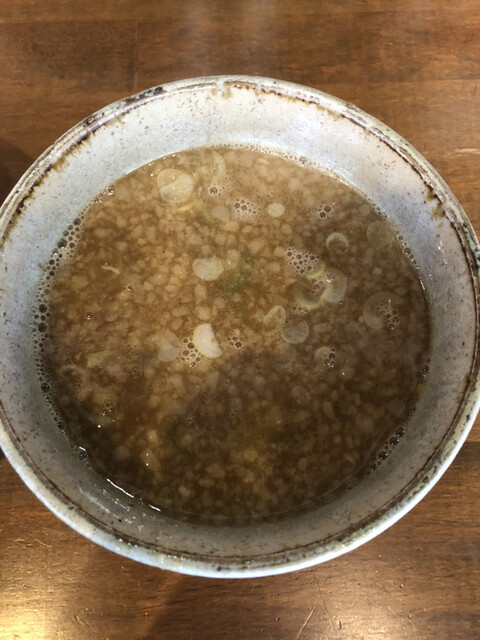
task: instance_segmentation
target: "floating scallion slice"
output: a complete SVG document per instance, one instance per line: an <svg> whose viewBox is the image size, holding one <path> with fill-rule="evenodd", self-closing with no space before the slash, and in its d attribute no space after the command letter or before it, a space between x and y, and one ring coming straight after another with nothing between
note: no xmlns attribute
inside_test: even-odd
<svg viewBox="0 0 480 640"><path fill-rule="evenodd" d="M283 306L279 305L276 305L268 311L265 315L263 319L263 324L265 333L269 334L274 333L278 331L284 327L286 320L286 312Z"/></svg>
<svg viewBox="0 0 480 640"><path fill-rule="evenodd" d="M162 199L171 204L179 204L187 201L190 197L192 193L194 185L193 177L187 173L176 169L170 168L160 172L157 177L157 182Z"/></svg>
<svg viewBox="0 0 480 640"><path fill-rule="evenodd" d="M217 341L211 323L204 323L196 326L193 332L193 341L198 351L204 356L208 358L214 358L218 357L222 354L222 350Z"/></svg>
<svg viewBox="0 0 480 640"><path fill-rule="evenodd" d="M309 334L309 326L306 321L302 321L297 324L283 329L282 328L281 334L283 339L288 343L293 344L297 344L301 343L305 341Z"/></svg>
<svg viewBox="0 0 480 640"><path fill-rule="evenodd" d="M193 261L192 266L196 276L205 281L212 281L217 279L222 273L224 269L222 261L217 257L212 257L208 258L199 258Z"/></svg>
<svg viewBox="0 0 480 640"><path fill-rule="evenodd" d="M385 328L392 330L396 328L400 323L405 301L399 296L394 293L387 291L381 291L369 297L365 303L363 309L363 317L367 325L371 328L377 330Z"/></svg>

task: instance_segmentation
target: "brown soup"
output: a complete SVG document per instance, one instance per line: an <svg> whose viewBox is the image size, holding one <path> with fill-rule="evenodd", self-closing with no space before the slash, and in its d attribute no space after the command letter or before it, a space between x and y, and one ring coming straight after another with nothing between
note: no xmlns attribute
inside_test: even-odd
<svg viewBox="0 0 480 640"><path fill-rule="evenodd" d="M428 360L429 316L423 286L410 252L391 223L358 191L300 158L289 158L263 150L239 147L192 150L159 159L121 178L101 195L65 233L56 250L42 305L49 312L41 352L42 370L47 372L52 404L66 424L69 436L94 469L126 492L170 513L224 519L276 516L311 506L353 483L388 454L388 442L395 443L415 406Z"/></svg>

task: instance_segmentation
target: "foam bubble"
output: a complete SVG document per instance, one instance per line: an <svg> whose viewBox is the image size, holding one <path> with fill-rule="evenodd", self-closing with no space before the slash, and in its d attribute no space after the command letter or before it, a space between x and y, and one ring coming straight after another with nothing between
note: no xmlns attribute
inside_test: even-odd
<svg viewBox="0 0 480 640"><path fill-rule="evenodd" d="M310 216L315 219L321 220L325 220L330 219L333 217L335 210L335 203L322 203L316 207L310 212Z"/></svg>
<svg viewBox="0 0 480 640"><path fill-rule="evenodd" d="M187 337L182 339L182 346L180 354L182 362L184 362L187 366L194 367L200 362L202 356L191 339Z"/></svg>
<svg viewBox="0 0 480 640"><path fill-rule="evenodd" d="M297 304L293 304L289 307L289 311L293 314L302 316L307 314L307 310Z"/></svg>
<svg viewBox="0 0 480 640"><path fill-rule="evenodd" d="M408 244L402 235L397 235L397 239L399 242L404 255L408 258L414 267L418 269L416 260L415 259L411 250Z"/></svg>
<svg viewBox="0 0 480 640"><path fill-rule="evenodd" d="M221 196L225 193L226 189L226 185L222 182L221 183L217 183L211 184L206 187L206 191L208 195L212 198L217 198Z"/></svg>
<svg viewBox="0 0 480 640"><path fill-rule="evenodd" d="M233 215L236 219L241 220L250 220L254 219L257 215L258 211L258 205L250 201L245 198L241 197L236 199L232 204L232 209Z"/></svg>
<svg viewBox="0 0 480 640"><path fill-rule="evenodd" d="M240 333L233 333L227 337L227 341L229 346L234 349L239 350L243 347L245 341L244 337L239 334Z"/></svg>
<svg viewBox="0 0 480 640"><path fill-rule="evenodd" d="M377 453L375 460L371 463L370 468L370 472L371 472L378 468L382 461L384 461L392 452L394 447L399 443L401 438L405 435L406 429L401 425L385 442L383 446Z"/></svg>
<svg viewBox="0 0 480 640"><path fill-rule="evenodd" d="M289 247L286 251L286 258L287 262L293 269L297 276L303 276L315 270L319 261L319 257L314 253L304 249L298 249L294 247Z"/></svg>
<svg viewBox="0 0 480 640"><path fill-rule="evenodd" d="M392 330L397 328L401 325L398 309L394 307L390 304L386 302L379 302L375 309L378 314L379 315L384 318L388 326Z"/></svg>

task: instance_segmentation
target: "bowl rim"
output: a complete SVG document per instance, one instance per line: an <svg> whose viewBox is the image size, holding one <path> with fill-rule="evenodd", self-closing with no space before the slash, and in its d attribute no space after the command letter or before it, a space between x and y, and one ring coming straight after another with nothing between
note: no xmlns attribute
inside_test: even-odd
<svg viewBox="0 0 480 640"><path fill-rule="evenodd" d="M267 576L299 570L333 559L364 544L390 527L421 501L444 474L468 436L480 406L479 318L480 314L480 247L471 223L445 181L414 147L382 122L353 105L320 90L281 80L251 75L222 75L183 79L154 87L114 102L90 115L71 128L41 154L19 180L0 208L0 244L11 219L22 203L57 162L103 125L151 101L165 98L174 93L213 89L244 88L258 92L272 93L314 104L353 122L388 146L415 170L445 211L460 240L473 287L475 303L476 332L469 379L455 418L440 445L417 474L392 501L347 531L346 535L336 535L321 544L317 543L264 555L254 556L249 560L225 557L218 558L196 554L168 554L151 546L116 535L114 530L83 512L77 512L63 493L32 463L11 426L0 401L0 445L13 467L33 493L57 516L80 534L110 550L148 565L196 576L235 578Z"/></svg>

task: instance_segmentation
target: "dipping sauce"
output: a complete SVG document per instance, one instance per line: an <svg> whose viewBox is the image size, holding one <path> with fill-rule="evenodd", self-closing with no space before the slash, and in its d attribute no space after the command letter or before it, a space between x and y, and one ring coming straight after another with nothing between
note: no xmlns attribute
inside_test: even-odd
<svg viewBox="0 0 480 640"><path fill-rule="evenodd" d="M422 284L410 252L394 227L360 192L303 160L253 148L231 147L192 150L159 159L121 178L97 198L79 220L72 223L57 247L41 305L48 313L40 355L42 371L46 372L52 404L65 424L69 438L95 470L133 496L173 514L219 520L274 517L313 506L354 483L389 453L384 444L396 441L415 406L428 360L429 314Z"/></svg>

